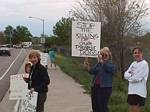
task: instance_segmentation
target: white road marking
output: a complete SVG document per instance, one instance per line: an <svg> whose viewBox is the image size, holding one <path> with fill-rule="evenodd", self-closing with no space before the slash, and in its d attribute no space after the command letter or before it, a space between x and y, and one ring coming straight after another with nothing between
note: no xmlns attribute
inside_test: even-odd
<svg viewBox="0 0 150 112"><path fill-rule="evenodd" d="M18 99L14 107L14 112L18 112L18 108L20 103L20 99L19 101Z"/></svg>
<svg viewBox="0 0 150 112"><path fill-rule="evenodd" d="M3 79L12 66L18 58L20 55L22 51L22 48L18 55L15 59L11 64L7 70L5 72L0 78L0 81Z"/></svg>

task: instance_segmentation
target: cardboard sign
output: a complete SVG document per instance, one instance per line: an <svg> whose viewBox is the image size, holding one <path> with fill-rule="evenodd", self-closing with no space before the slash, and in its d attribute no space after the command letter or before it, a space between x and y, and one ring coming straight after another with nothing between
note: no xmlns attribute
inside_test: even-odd
<svg viewBox="0 0 150 112"><path fill-rule="evenodd" d="M11 75L10 78L10 92L9 99L12 100L16 100L24 98L23 97L23 93L26 91L27 91L28 86L26 82L25 84L25 80L24 82L23 77L24 74L17 74L15 75Z"/></svg>
<svg viewBox="0 0 150 112"><path fill-rule="evenodd" d="M40 61L42 65L47 66L48 64L48 53L40 53L41 57L41 61Z"/></svg>
<svg viewBox="0 0 150 112"><path fill-rule="evenodd" d="M21 103L21 112L36 112L37 100L38 93L36 92L34 92L31 94L29 89L28 93L27 91Z"/></svg>
<svg viewBox="0 0 150 112"><path fill-rule="evenodd" d="M97 54L100 49L100 42L101 36L100 38L101 32L101 23L99 22L91 22L87 21L89 22L83 21L72 21L72 56L81 57L97 57Z"/></svg>

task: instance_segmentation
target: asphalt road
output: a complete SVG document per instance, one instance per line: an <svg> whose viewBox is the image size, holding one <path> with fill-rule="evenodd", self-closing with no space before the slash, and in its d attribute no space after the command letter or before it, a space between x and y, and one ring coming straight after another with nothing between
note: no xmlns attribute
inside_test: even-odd
<svg viewBox="0 0 150 112"><path fill-rule="evenodd" d="M11 49L11 54L13 55L9 56L0 56L0 102L1 102L4 96L8 90L9 89L10 81L10 75L13 75L18 73L18 71L24 60L27 55L27 52L30 50L22 49Z"/></svg>

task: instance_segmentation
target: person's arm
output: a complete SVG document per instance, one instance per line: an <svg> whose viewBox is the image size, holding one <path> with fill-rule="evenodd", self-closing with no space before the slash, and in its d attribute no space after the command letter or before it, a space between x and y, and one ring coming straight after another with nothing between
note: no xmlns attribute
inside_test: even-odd
<svg viewBox="0 0 150 112"><path fill-rule="evenodd" d="M114 64L110 63L103 63L103 69L107 72L112 74L113 76L116 72L116 68Z"/></svg>
<svg viewBox="0 0 150 112"><path fill-rule="evenodd" d="M142 67L137 70L136 73L137 74L135 74L131 77L129 78L129 82L134 83L139 82L143 80L147 80L149 72L149 68L147 63L143 63Z"/></svg>
<svg viewBox="0 0 150 112"><path fill-rule="evenodd" d="M125 70L124 77L127 81L130 77L132 77L133 73L132 74L131 69L133 65L133 62L128 69L126 72Z"/></svg>
<svg viewBox="0 0 150 112"><path fill-rule="evenodd" d="M93 75L97 75L97 74L100 70L102 65L103 64L99 63L93 66L93 67L89 69L89 73Z"/></svg>

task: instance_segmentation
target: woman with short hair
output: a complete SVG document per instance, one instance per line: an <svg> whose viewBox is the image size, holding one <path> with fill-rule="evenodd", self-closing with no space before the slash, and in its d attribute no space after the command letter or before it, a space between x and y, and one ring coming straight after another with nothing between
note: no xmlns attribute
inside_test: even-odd
<svg viewBox="0 0 150 112"><path fill-rule="evenodd" d="M28 89L30 89L31 94L33 91L38 92L37 105L36 112L44 112L44 104L46 100L47 96L48 88L48 84L49 86L50 81L47 70L40 62L41 58L40 57L40 53L38 51L34 50L32 50L29 55L29 60L32 64L32 65L31 69L29 73L29 77L27 81L28 85Z"/></svg>
<svg viewBox="0 0 150 112"><path fill-rule="evenodd" d="M97 57L98 62L95 66L91 67L90 67L88 63L84 63L86 68L88 69L89 73L93 75L93 79L92 83L91 92L92 108L93 112L109 112L108 105L109 101L112 91L112 87L113 77L116 71L116 67L115 66L112 62L112 55L108 47L104 47L103 50L102 48L98 54L98 59Z"/></svg>
<svg viewBox="0 0 150 112"><path fill-rule="evenodd" d="M143 55L142 49L138 47L137 47L133 49L132 54L133 52L133 56L135 59L135 61L133 61L128 69L125 73L124 76L127 81L128 79L129 84L128 89L128 96L127 101L130 106L129 111L132 112L141 112L141 107L144 106L146 97L147 97L147 93L146 84L148 77L149 72L149 68L148 64L146 60L144 60Z"/></svg>

